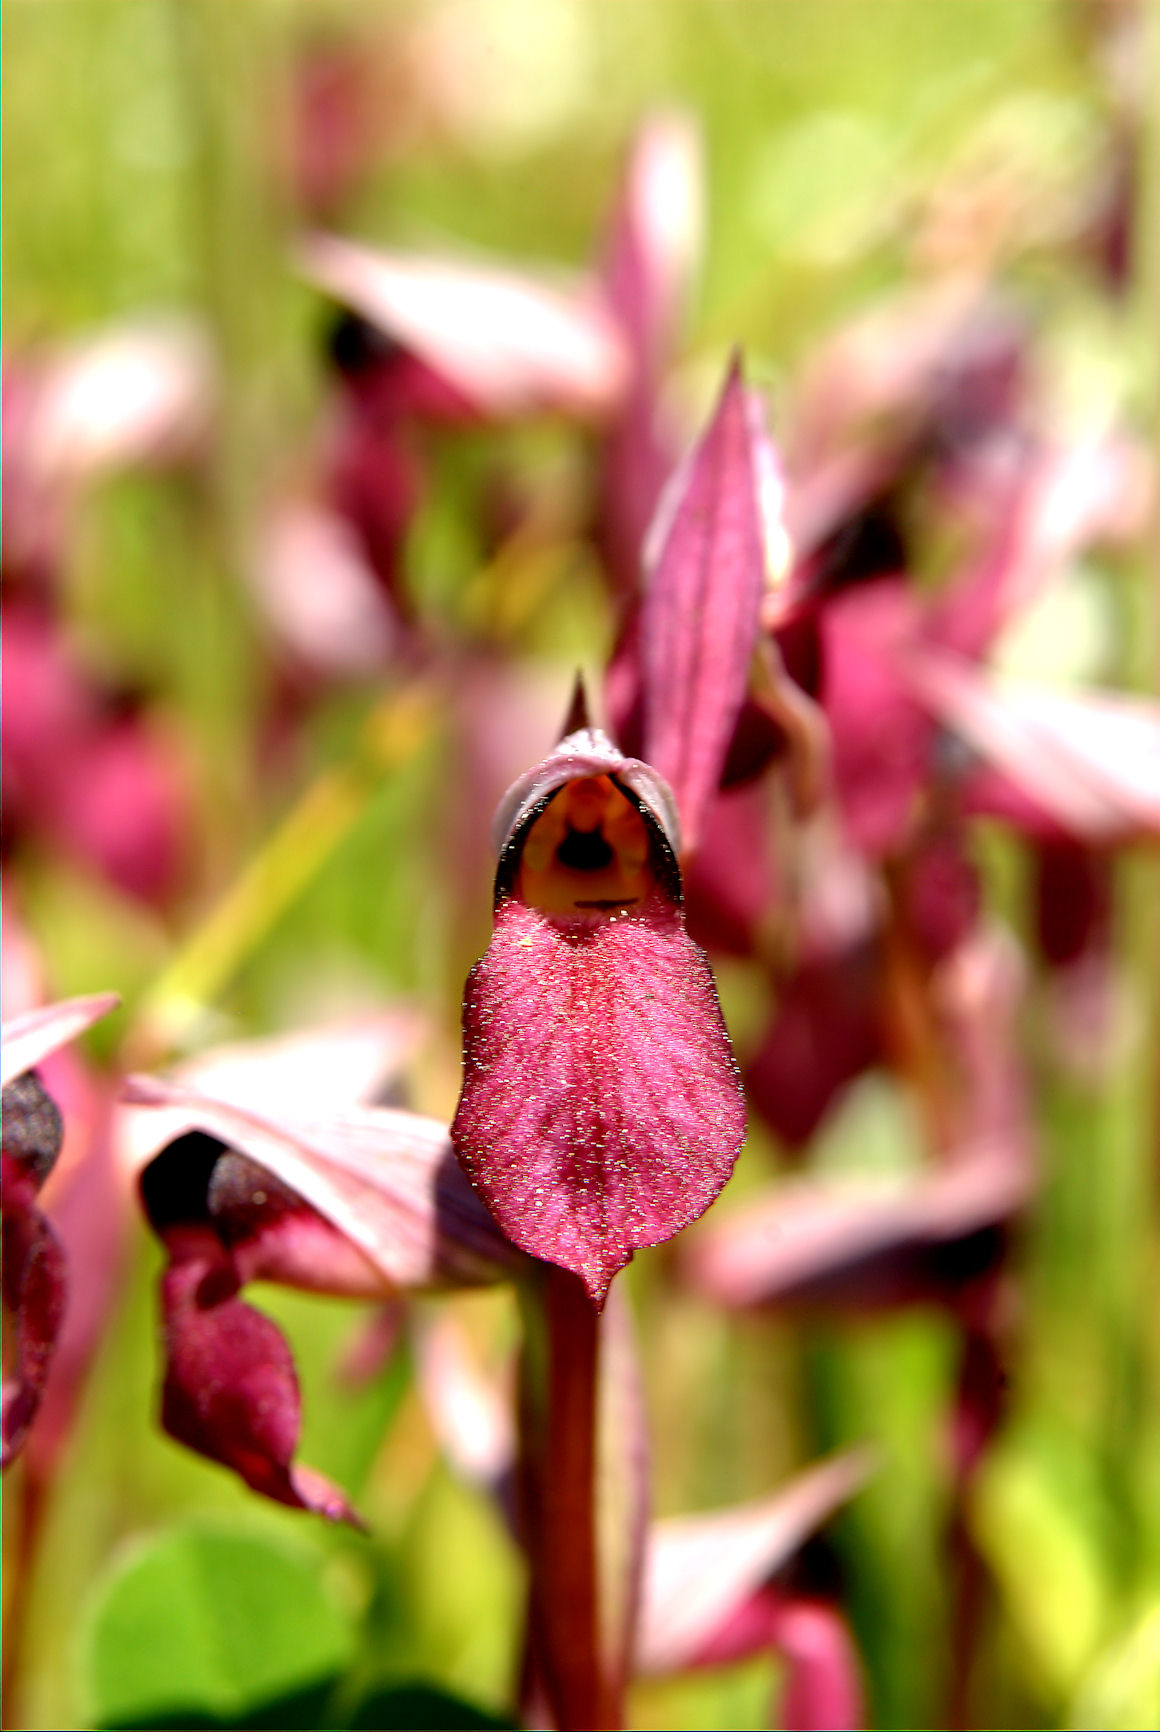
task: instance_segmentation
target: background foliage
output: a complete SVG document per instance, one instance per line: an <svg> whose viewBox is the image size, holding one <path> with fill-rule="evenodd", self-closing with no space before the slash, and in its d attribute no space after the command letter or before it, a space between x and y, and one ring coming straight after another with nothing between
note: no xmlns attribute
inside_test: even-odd
<svg viewBox="0 0 1160 1732"><path fill-rule="evenodd" d="M1082 173L1107 121L1075 7L1038 0L807 0L602 4L443 0L437 6L4 0L4 283L7 349L53 343L142 309L193 309L206 320L224 364L220 437L204 474L118 476L85 500L66 575L70 627L93 664L144 690L190 763L197 810L197 859L178 907L157 916L44 847L22 846L8 863L10 887L55 996L115 987L125 1005L88 1043L98 1058L208 984L198 1041L280 1029L319 1009L405 996L426 1010L434 1033L419 1068L414 1105L446 1116L456 1099L459 985L486 938L490 885L456 872L446 792L454 737L438 716L408 745L354 775L344 812L310 857L276 854L265 899L242 913L212 966L192 943L204 919L307 789L365 758L366 723L385 694L360 686L323 696L279 754L262 737L273 676L260 622L240 575L263 498L301 464L325 397L324 309L291 268L297 219L285 178L295 65L318 42L361 37L378 51L423 24L428 60L447 77L439 118L430 91L396 89L384 147L341 211L343 231L403 247L455 244L580 266L592 254L633 122L659 104L688 108L702 121L708 165L707 252L682 368L694 393L739 341L774 410L810 346L874 298L908 281L915 205L968 150L988 150L1030 197ZM160 1257L140 1230L116 1319L99 1355L31 1575L7 1572L27 1605L17 1723L45 1726L156 1724L155 1672L222 1726L276 1700L276 1725L439 1724L439 1700L390 1697L416 1681L501 1713L519 1624L520 1569L495 1513L442 1466L402 1351L381 1380L355 1390L337 1369L359 1308L262 1292L294 1343L306 1391L305 1457L350 1488L375 1530L371 1542L263 1505L157 1430L152 1292ZM991 1725L1147 1725L1160 1675L1160 1355L1154 1201L1156 858L1118 864L1119 946L1135 1035L1098 1089L1059 1074L1029 1028L1046 1188L1019 1248L1022 1344L1008 1420L971 1517L995 1585L979 1696ZM944 1412L951 1373L950 1324L923 1311L828 1327L733 1321L659 1283L662 1253L642 1254L628 1277L644 1314L661 1513L757 1496L822 1449L868 1438L882 1445L882 1471L836 1529L877 1725L934 1724L946 1639ZM474 506L498 448L534 482L582 475L587 453L574 432L554 427L457 435L442 442L408 554L407 585L451 641L499 618L530 683L564 697L573 666L602 667L613 626L589 554L567 541L515 564L502 602L488 589ZM1126 300L1109 309L1073 257L1029 244L1010 272L1077 378L1115 370L1136 425L1156 428L1155 258L1147 251ZM636 1725L764 1725L772 1660L638 1688ZM1155 654L1155 549L1105 575L1098 610L1109 682L1146 690ZM830 1126L817 1159L841 1166L903 1165L912 1129L895 1087L883 1081L859 1092ZM1020 929L1026 926L1019 848L997 833L983 843L989 899ZM725 965L722 998L743 1055L763 1005L744 969ZM505 1295L455 1300L477 1339L499 1350L516 1325ZM741 1192L778 1162L768 1135L756 1129L735 1184ZM385 1693L372 1720L340 1716L371 1687ZM243 1611L263 1630L238 1641Z"/></svg>

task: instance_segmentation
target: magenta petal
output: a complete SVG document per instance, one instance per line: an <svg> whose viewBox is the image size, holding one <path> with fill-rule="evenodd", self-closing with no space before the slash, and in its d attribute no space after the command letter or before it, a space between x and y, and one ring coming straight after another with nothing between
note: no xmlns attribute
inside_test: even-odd
<svg viewBox="0 0 1160 1732"><path fill-rule="evenodd" d="M993 1268L1002 1255L1006 1227L1032 1196L1035 1181L1025 1151L1016 1140L993 1139L960 1152L953 1161L905 1185L887 1186L872 1181L786 1182L703 1234L686 1255L685 1268L691 1287L727 1309L767 1305L826 1310L867 1309L956 1297L964 1286Z"/></svg>
<svg viewBox="0 0 1160 1732"><path fill-rule="evenodd" d="M500 901L489 950L469 977L464 1003L465 1083L452 1131L456 1151L505 1233L525 1251L578 1273L597 1304L636 1248L666 1240L708 1208L729 1176L745 1135L744 1100L707 961L686 933L680 909L656 892L627 915L604 920L552 917L513 901Z"/></svg>
<svg viewBox="0 0 1160 1732"><path fill-rule="evenodd" d="M1061 833L1096 844L1115 843L1160 833L1160 704L1108 692L1079 693L1019 686L1004 686L984 678L960 658L931 652L916 656L908 671L910 684L925 706L1029 800L1028 815L1043 812Z"/></svg>
<svg viewBox="0 0 1160 1732"><path fill-rule="evenodd" d="M207 1191L207 1204L216 1232L230 1251L241 1281L266 1280L303 1290L348 1297L382 1298L386 1286L381 1274L349 1238L267 1170L237 1152L227 1151L216 1161Z"/></svg>
<svg viewBox="0 0 1160 1732"><path fill-rule="evenodd" d="M623 388L627 362L619 332L591 289L564 290L538 277L489 264L407 255L371 248L320 233L307 240L302 257L303 273L322 290L349 306L427 363L484 413L503 418L557 408L578 415L603 414L617 401Z"/></svg>
<svg viewBox="0 0 1160 1732"><path fill-rule="evenodd" d="M157 1113L158 1125L140 1154L153 1153L181 1133L196 1129L218 1138L288 1188L301 1202L285 1233L273 1228L265 1240L255 1221L244 1234L256 1258L289 1279L292 1266L301 1275L307 1236L316 1248L344 1239L349 1249L326 1260L331 1278L343 1269L378 1271L381 1293L486 1284L509 1272L515 1255L469 1187L452 1155L445 1126L419 1115L382 1108L358 1108L306 1115L289 1103L284 1116L276 1117L143 1075L127 1079L124 1099ZM363 1275L354 1290L366 1292Z"/></svg>
<svg viewBox="0 0 1160 1732"><path fill-rule="evenodd" d="M773 1643L786 1661L786 1675L779 1722L786 1732L849 1732L866 1724L859 1660L845 1617L836 1606L817 1599L787 1599L776 1611L773 1622Z"/></svg>
<svg viewBox="0 0 1160 1732"><path fill-rule="evenodd" d="M70 999L30 1010L8 1020L0 1030L0 1078L4 1085L39 1063L57 1049L76 1037L119 1004L119 996L114 993L101 993Z"/></svg>
<svg viewBox="0 0 1160 1732"><path fill-rule="evenodd" d="M66 1293L64 1255L48 1222L33 1200L33 1182L5 1150L3 1157L4 1206L3 1223L3 1299L13 1320L11 1364L4 1366L1 1467L6 1468L20 1451L40 1403L64 1313ZM6 1358L8 1326L6 1319Z"/></svg>
<svg viewBox="0 0 1160 1732"><path fill-rule="evenodd" d="M759 412L734 363L709 428L663 497L652 532L656 555L643 604L641 639L644 694L644 756L674 788L688 849L694 848L706 806L715 793L747 683L766 578L771 518L781 499L773 455L760 425Z"/></svg>
<svg viewBox="0 0 1160 1732"><path fill-rule="evenodd" d="M647 1674L663 1674L715 1661L714 1644L726 1637L733 1642L746 1632L729 1630L734 1619L744 1616L756 1641L769 1640L769 1621L745 1615L759 1589L837 1509L861 1488L874 1464L871 1454L857 1449L811 1467L769 1498L704 1514L670 1518L656 1523L650 1532L645 1567L643 1611L637 1649L637 1669Z"/></svg>
<svg viewBox="0 0 1160 1732"><path fill-rule="evenodd" d="M312 1470L293 1466L301 1419L299 1388L290 1351L275 1324L237 1297L238 1279L230 1259L211 1230L186 1227L170 1234L171 1264L162 1281L161 1296L167 1363L162 1402L162 1422L170 1436L238 1473L252 1489L279 1502L360 1525L340 1491Z"/></svg>
<svg viewBox="0 0 1160 1732"><path fill-rule="evenodd" d="M599 512L599 541L617 590L631 596L639 588L641 549L673 458L657 412L661 377L676 338L699 245L701 182L699 138L692 124L678 115L652 117L634 138L612 221L602 272L605 297L623 332L631 362L631 376L625 402L604 440Z"/></svg>

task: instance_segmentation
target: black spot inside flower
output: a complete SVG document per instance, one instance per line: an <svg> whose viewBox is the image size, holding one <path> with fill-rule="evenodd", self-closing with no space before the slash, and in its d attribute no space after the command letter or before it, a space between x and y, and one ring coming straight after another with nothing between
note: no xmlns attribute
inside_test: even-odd
<svg viewBox="0 0 1160 1732"><path fill-rule="evenodd" d="M194 1131L176 1138L152 1160L140 1175L139 1186L143 1205L151 1226L158 1235L175 1226L210 1221L208 1196L210 1183L216 1165L229 1148L226 1144L208 1134Z"/></svg>
<svg viewBox="0 0 1160 1732"><path fill-rule="evenodd" d="M613 849L600 831L578 831L570 828L556 851L556 859L562 865L575 870L587 872L602 870L612 865L614 860Z"/></svg>

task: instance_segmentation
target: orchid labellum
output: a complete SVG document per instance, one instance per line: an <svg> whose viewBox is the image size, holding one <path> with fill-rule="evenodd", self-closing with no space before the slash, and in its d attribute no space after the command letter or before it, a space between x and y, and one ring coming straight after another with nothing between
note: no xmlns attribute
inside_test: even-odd
<svg viewBox="0 0 1160 1732"><path fill-rule="evenodd" d="M646 763L622 755L601 731L582 724L508 792L495 819L499 861L492 942L469 978L464 1003L465 1080L451 1133L458 1156L506 1234L523 1250L579 1274L595 1304L603 1305L610 1282L638 1248L666 1240L705 1211L727 1180L746 1133L744 1098L706 957L684 930L676 810L668 786Z"/></svg>

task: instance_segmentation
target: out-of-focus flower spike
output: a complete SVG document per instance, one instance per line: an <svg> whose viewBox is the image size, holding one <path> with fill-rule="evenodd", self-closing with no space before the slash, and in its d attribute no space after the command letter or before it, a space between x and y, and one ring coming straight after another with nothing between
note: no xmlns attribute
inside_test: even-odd
<svg viewBox="0 0 1160 1732"><path fill-rule="evenodd" d="M1146 484L1142 484L1140 454L1102 430L1035 454L1021 466L998 501L994 528L978 559L933 601L923 632L929 642L948 652L975 660L986 653L1006 625L1028 607L1067 569L1068 562L1082 547L1100 539L1128 540L1140 531L1146 512Z"/></svg>
<svg viewBox="0 0 1160 1732"><path fill-rule="evenodd" d="M74 1039L119 1005L119 994L110 992L77 997L27 1011L5 1022L0 1030L0 1086L5 1086L12 1080L41 1062L60 1047Z"/></svg>
<svg viewBox="0 0 1160 1732"><path fill-rule="evenodd" d="M632 141L612 222L602 279L606 296L629 337L639 367L650 372L667 356L680 328L701 246L703 221L703 171L699 130L690 116L674 112L655 115L645 121Z"/></svg>
<svg viewBox="0 0 1160 1732"><path fill-rule="evenodd" d="M488 263L397 254L370 248L331 235L314 234L300 252L303 274L321 291L349 307L412 353L459 391L482 414L503 418L548 411L600 417L606 415L622 396L628 367L623 338L590 286L571 289Z"/></svg>
<svg viewBox="0 0 1160 1732"><path fill-rule="evenodd" d="M27 458L41 476L60 482L73 482L113 468L168 463L188 457L200 447L210 424L214 393L212 359L204 330L189 322L175 318L115 325L89 335L53 357L43 372L33 415L26 430Z"/></svg>
<svg viewBox="0 0 1160 1732"><path fill-rule="evenodd" d="M906 670L910 686L925 706L1041 812L1045 829L1094 843L1114 843L1160 833L1160 704L1111 693L1076 693L1024 686L999 686L956 657L928 652L913 657ZM964 792L970 803L970 778Z"/></svg>
<svg viewBox="0 0 1160 1732"><path fill-rule="evenodd" d="M643 755L672 785L680 812L686 849L695 849L706 807L715 792L744 695L757 636L762 598L774 559L781 559L770 539L780 488L757 402L745 387L738 358L731 365L714 417L662 497L646 548L647 585L642 607Z"/></svg>
<svg viewBox="0 0 1160 1732"><path fill-rule="evenodd" d="M812 1467L769 1498L704 1515L673 1518L656 1523L650 1531L646 1555L643 1608L637 1646L637 1670L654 1675L682 1670L701 1662L714 1640L771 1576L784 1566L812 1533L862 1487L874 1467L873 1454L861 1448ZM765 1631L759 1631L758 1646L769 1640Z"/></svg>
<svg viewBox="0 0 1160 1732"><path fill-rule="evenodd" d="M598 535L602 554L617 591L630 597L640 588L642 546L675 455L660 410L663 375L676 342L700 248L702 171L699 133L690 118L675 113L647 119L632 141L612 219L600 278L606 300L624 336L632 367L623 406L608 430L602 455Z"/></svg>
<svg viewBox="0 0 1160 1732"><path fill-rule="evenodd" d="M445 1125L409 1112L371 1107L282 1119L147 1077L129 1078L123 1098L132 1106L159 1109L153 1152L186 1131L199 1130L219 1139L281 1185L268 1191L255 1179L248 1203L231 1189L230 1208L248 1214L244 1237L253 1244L248 1279L261 1273L328 1291L386 1294L486 1284L510 1273L517 1256L463 1178L452 1154ZM314 1279L307 1278L311 1259L298 1256L291 1241L309 1233L314 1245ZM331 1242L337 1254L327 1264L320 1255L324 1242ZM137 1144L138 1159L152 1153L148 1142ZM352 1271L366 1266L362 1278L352 1278Z"/></svg>
<svg viewBox="0 0 1160 1732"><path fill-rule="evenodd" d="M997 1140L979 1145L958 1159L897 1190L872 1182L819 1183L793 1180L705 1233L685 1251L684 1270L693 1289L725 1307L794 1306L822 1309L882 1306L953 1297L962 1283L984 1273L999 1257L1005 1226L1033 1195L1034 1176L1016 1144Z"/></svg>

